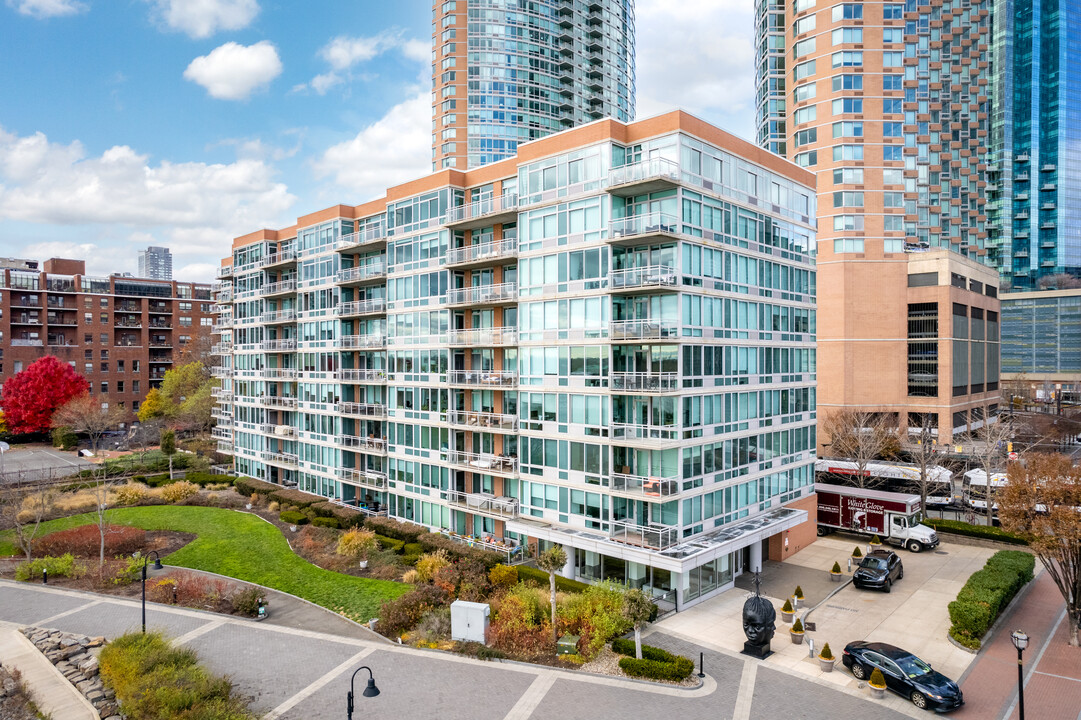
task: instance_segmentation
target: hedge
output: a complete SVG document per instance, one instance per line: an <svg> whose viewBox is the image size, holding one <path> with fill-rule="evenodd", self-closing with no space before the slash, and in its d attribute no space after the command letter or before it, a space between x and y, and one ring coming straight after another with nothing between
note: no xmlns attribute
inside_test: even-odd
<svg viewBox="0 0 1081 720"><path fill-rule="evenodd" d="M1032 580L1035 563L1035 557L1025 551L998 551L989 559L983 568L970 576L955 600L948 607L952 624L949 635L967 647L978 649L981 645L981 640L999 615L1025 584Z"/></svg>
<svg viewBox="0 0 1081 720"><path fill-rule="evenodd" d="M642 677L655 680L662 680L674 682L681 682L691 675L694 669L693 661L683 657L676 657L675 662L662 662L645 658L645 646L643 646L643 659L639 660L633 657L624 657L619 660L619 667L628 675L635 677Z"/></svg>
<svg viewBox="0 0 1081 720"><path fill-rule="evenodd" d="M517 566L519 581L532 580L545 587L549 587L549 577L548 573L533 567L524 565ZM582 592L590 586L584 583L557 575L555 577L557 590L565 592L578 593Z"/></svg>
<svg viewBox="0 0 1081 720"><path fill-rule="evenodd" d="M376 538L381 548L391 550L398 554L402 554L405 543L404 541L376 534Z"/></svg>
<svg viewBox="0 0 1081 720"><path fill-rule="evenodd" d="M303 525L309 523L309 518L305 514L298 511L285 511L280 513L279 518L281 522L293 525Z"/></svg>
<svg viewBox="0 0 1081 720"><path fill-rule="evenodd" d="M960 521L939 519L926 519L923 524L928 524L938 532L980 538L1018 545L1028 545L1027 541L1023 538L1008 532L998 527L971 524Z"/></svg>
<svg viewBox="0 0 1081 720"><path fill-rule="evenodd" d="M249 498L253 494L258 494L266 496L273 492L281 489L281 486L268 482L252 478L239 476L233 479L233 484L238 493Z"/></svg>
<svg viewBox="0 0 1081 720"><path fill-rule="evenodd" d="M421 546L425 552L435 552L442 549L453 559L471 559L476 560L483 564L486 569L490 569L506 558L500 553L478 547L471 547L439 533L426 533L420 535L415 542Z"/></svg>
<svg viewBox="0 0 1081 720"><path fill-rule="evenodd" d="M681 659L686 659L668 652L660 648L642 644L642 650L643 658L660 662L674 663ZM618 654L632 656L635 654L635 641L625 638L617 638L612 641L612 650Z"/></svg>
<svg viewBox="0 0 1081 720"><path fill-rule="evenodd" d="M269 498L277 501L284 505L293 505L299 508L307 508L316 503L323 502L326 500L321 496L294 489L283 488L279 488L269 494Z"/></svg>
<svg viewBox="0 0 1081 720"><path fill-rule="evenodd" d="M419 543L406 543L403 548L403 554L408 555L419 555L423 554L424 550L423 546Z"/></svg>
<svg viewBox="0 0 1081 720"><path fill-rule="evenodd" d="M348 528L359 527L363 525L364 519L364 515L360 511L354 510L332 503L324 501L312 504L309 509L316 515L322 517L332 517L337 519L341 527Z"/></svg>
<svg viewBox="0 0 1081 720"><path fill-rule="evenodd" d="M71 553L67 553L59 557L44 556L18 565L15 570L15 578L20 581L35 580L41 580L43 570L47 570L49 575L55 576L80 577L86 570L85 565L75 559Z"/></svg>
<svg viewBox="0 0 1081 720"><path fill-rule="evenodd" d="M313 526L339 529L341 526L337 518L317 516L311 520Z"/></svg>
<svg viewBox="0 0 1081 720"><path fill-rule="evenodd" d="M427 528L409 523L404 523L385 517L372 516L365 519L364 524L366 528L375 532L376 534L410 543L416 542L421 535L428 534Z"/></svg>

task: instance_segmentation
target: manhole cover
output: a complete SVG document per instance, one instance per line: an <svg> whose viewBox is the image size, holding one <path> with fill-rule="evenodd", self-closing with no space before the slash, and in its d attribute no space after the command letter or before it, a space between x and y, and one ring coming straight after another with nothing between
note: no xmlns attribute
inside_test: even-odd
<svg viewBox="0 0 1081 720"><path fill-rule="evenodd" d="M936 549L935 554L942 555L947 555L949 554L948 551L937 550Z"/></svg>

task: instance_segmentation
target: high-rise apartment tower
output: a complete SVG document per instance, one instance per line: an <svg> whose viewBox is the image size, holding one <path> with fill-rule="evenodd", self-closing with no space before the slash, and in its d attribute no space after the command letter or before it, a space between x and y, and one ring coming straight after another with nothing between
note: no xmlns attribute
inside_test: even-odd
<svg viewBox="0 0 1081 720"><path fill-rule="evenodd" d="M172 255L167 247L151 246L144 251L139 251L138 277L159 280L172 280Z"/></svg>
<svg viewBox="0 0 1081 720"><path fill-rule="evenodd" d="M432 135L433 169L475 167L515 155L517 145L596 119L609 117L626 122L634 119L634 0L534 0L525 4L516 0L447 0L433 4L433 122Z"/></svg>

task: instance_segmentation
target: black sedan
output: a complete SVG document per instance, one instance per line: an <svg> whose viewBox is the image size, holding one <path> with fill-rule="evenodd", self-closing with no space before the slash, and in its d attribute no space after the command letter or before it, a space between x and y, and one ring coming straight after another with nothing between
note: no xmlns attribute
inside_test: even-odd
<svg viewBox="0 0 1081 720"><path fill-rule="evenodd" d="M888 550L874 550L865 556L854 573L852 582L857 587L877 588L889 593L892 587L892 583L903 578L904 572L902 561L895 552Z"/></svg>
<svg viewBox="0 0 1081 720"><path fill-rule="evenodd" d="M897 647L883 643L871 643L859 641L848 644L844 649L842 662L858 680L868 680L875 667L881 670L889 689L908 699L921 709L929 709L941 712L955 709L964 703L962 692L956 683L934 670L918 657Z"/></svg>

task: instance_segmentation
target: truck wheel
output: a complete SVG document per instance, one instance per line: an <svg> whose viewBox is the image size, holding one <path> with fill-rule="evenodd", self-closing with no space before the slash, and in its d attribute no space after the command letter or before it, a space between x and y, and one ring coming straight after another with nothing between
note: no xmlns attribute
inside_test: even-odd
<svg viewBox="0 0 1081 720"><path fill-rule="evenodd" d="M919 553L922 549L922 544L915 540L911 540L907 546L909 551L913 553Z"/></svg>
<svg viewBox="0 0 1081 720"><path fill-rule="evenodd" d="M829 534L829 530L821 525L817 525L817 536L821 537L825 536Z"/></svg>

